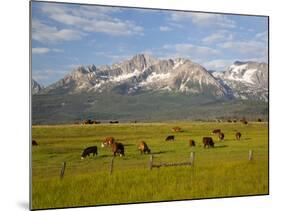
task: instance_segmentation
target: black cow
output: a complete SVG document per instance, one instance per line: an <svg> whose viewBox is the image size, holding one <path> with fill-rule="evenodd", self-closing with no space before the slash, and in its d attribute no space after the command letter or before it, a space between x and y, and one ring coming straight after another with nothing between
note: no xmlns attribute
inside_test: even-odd
<svg viewBox="0 0 281 211"><path fill-rule="evenodd" d="M210 137L203 137L203 140L204 148L209 147L207 148L211 147L214 147L214 142L212 138Z"/></svg>
<svg viewBox="0 0 281 211"><path fill-rule="evenodd" d="M34 140L32 140L32 146L38 146L38 143Z"/></svg>
<svg viewBox="0 0 281 211"><path fill-rule="evenodd" d="M97 150L97 146L92 146L90 147L89 147L85 149L84 150L81 156L81 159L83 159L88 156L90 156L91 152L93 155L94 156L98 154Z"/></svg>
<svg viewBox="0 0 281 211"><path fill-rule="evenodd" d="M89 119L88 119L84 121L84 124L93 124L95 122L93 120Z"/></svg>
<svg viewBox="0 0 281 211"><path fill-rule="evenodd" d="M170 135L166 137L165 141L175 141L175 136L174 135Z"/></svg>

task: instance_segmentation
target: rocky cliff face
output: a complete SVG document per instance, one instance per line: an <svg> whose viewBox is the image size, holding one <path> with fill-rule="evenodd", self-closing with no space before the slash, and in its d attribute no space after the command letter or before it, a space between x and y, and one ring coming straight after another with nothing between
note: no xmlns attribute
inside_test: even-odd
<svg viewBox="0 0 281 211"><path fill-rule="evenodd" d="M212 73L217 80L219 80L222 85L231 90L235 98L250 99L268 101L268 64L264 63L252 62L237 62L232 65L224 72L214 72Z"/></svg>

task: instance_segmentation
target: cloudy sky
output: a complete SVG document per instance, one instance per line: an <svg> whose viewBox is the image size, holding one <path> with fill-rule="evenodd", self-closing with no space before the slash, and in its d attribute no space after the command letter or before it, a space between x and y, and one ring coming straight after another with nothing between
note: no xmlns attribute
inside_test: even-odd
<svg viewBox="0 0 281 211"><path fill-rule="evenodd" d="M115 63L130 58L138 53L147 53L161 59L182 57L187 58L199 63L209 70L223 70L237 60L245 61L250 60L267 62L268 25L266 17L231 15L168 11L106 7L86 5L32 2L32 77L40 83L46 86L60 79L78 65L94 64L97 66Z"/></svg>

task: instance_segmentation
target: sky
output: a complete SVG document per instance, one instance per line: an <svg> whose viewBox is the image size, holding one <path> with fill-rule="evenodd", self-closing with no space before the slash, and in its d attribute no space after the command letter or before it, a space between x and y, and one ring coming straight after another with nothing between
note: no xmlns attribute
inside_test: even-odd
<svg viewBox="0 0 281 211"><path fill-rule="evenodd" d="M132 58L135 54L146 53L160 59L175 58L187 58L202 65L208 70L223 71L235 61L249 61L268 62L268 17L255 16L220 14L177 11L110 7L89 5L37 2L32 2L32 77L43 86L50 85L63 77L77 66L94 64L95 66L108 65Z"/></svg>

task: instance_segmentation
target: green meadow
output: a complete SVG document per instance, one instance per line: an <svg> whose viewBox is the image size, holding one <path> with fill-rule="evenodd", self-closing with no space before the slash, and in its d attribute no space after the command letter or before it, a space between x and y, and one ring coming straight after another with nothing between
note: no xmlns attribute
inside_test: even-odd
<svg viewBox="0 0 281 211"><path fill-rule="evenodd" d="M48 125L32 126L32 138L38 142L39 146L32 146L32 209L36 209L113 204L191 199L264 194L268 194L268 123L251 122L247 125L240 123L190 122L177 122L151 123L133 123L86 125ZM161 167L149 170L148 166L150 155L141 155L137 148L139 141L145 141L150 148L156 164L165 162L172 163L189 161L190 152L195 152L195 159L194 166ZM101 148L101 142L108 136L112 136L125 145L125 157L115 157L114 162L113 174L110 174L110 165L112 157L111 148ZM84 148L95 145L98 147L98 156L80 160ZM204 149L202 142L203 136L212 136L215 142L215 148ZM219 142L217 136L211 135L212 129L221 129L225 135L225 141ZM60 174L62 162L66 162L66 166L64 178L60 180ZM175 142L166 142L165 138L169 135L175 135ZM242 137L239 142L235 139L235 131L242 132ZM181 127L183 132L172 132L171 128L177 126ZM248 161L248 151L253 150L253 161ZM189 147L188 140L193 139L196 143L196 147Z"/></svg>

